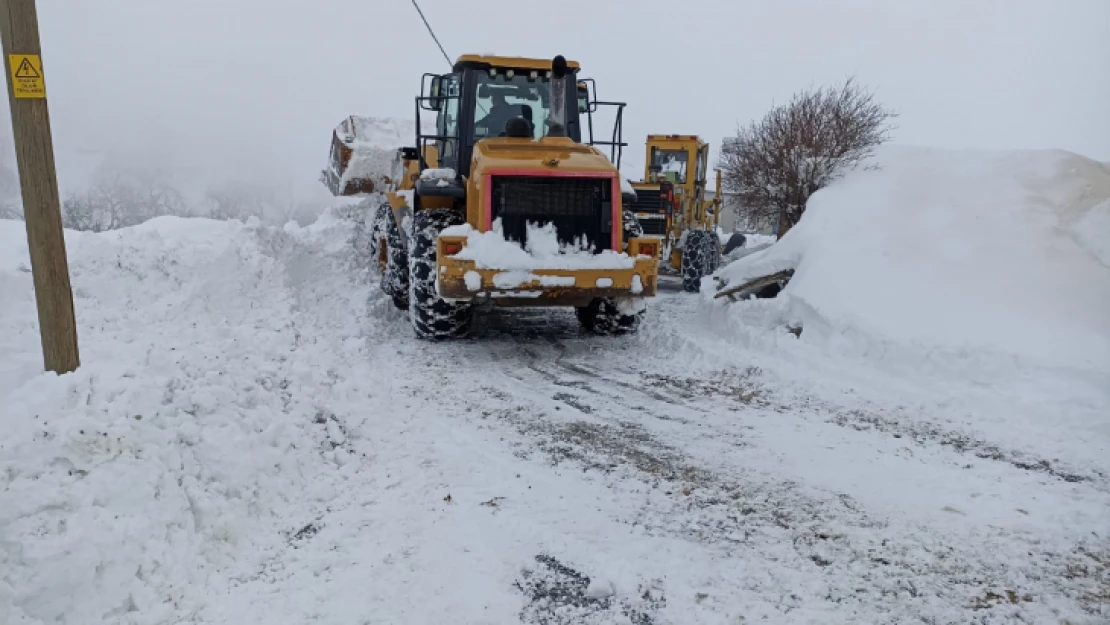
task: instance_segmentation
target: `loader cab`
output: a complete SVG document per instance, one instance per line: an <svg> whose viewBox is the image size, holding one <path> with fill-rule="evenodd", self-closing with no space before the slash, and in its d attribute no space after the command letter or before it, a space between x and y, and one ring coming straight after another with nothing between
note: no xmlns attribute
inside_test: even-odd
<svg viewBox="0 0 1110 625"><path fill-rule="evenodd" d="M452 72L443 75L425 74L417 102L419 109L436 112L435 133L426 133L417 115L417 145L421 158L421 169L430 167L425 158L426 147L434 145L438 161L431 166L454 169L460 177L468 176L474 145L480 141L505 137L525 138L538 140L550 135L553 104L551 100L552 60L465 55L456 60ZM590 101L588 84L593 80L578 80L579 64L568 60L569 75L564 83L568 87L563 91L564 135L577 143L583 143L582 115L596 109L598 103ZM614 141L595 141L590 123L586 142L592 145L610 145L617 151L621 147L619 122L613 133ZM624 103L609 103L623 110Z"/></svg>

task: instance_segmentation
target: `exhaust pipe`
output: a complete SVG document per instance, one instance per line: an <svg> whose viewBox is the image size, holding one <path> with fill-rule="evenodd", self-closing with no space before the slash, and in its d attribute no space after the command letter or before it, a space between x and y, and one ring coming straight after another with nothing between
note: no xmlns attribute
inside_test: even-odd
<svg viewBox="0 0 1110 625"><path fill-rule="evenodd" d="M565 59L561 54L553 58L552 69L552 76L549 83L550 95L550 128L547 136L554 137L563 137L567 136L566 132L567 74L568 67Z"/></svg>

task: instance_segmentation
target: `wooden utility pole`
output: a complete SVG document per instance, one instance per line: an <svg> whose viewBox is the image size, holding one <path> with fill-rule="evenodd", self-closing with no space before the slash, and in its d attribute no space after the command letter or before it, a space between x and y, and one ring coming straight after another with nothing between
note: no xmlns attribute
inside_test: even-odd
<svg viewBox="0 0 1110 625"><path fill-rule="evenodd" d="M45 369L59 374L73 371L80 365L74 309L63 230L43 69L35 0L0 0L0 34L5 61L11 116L38 316Z"/></svg>

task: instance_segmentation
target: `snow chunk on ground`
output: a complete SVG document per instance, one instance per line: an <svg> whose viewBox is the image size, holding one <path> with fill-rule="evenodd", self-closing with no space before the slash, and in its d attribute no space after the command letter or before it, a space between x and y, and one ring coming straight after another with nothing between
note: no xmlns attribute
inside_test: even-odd
<svg viewBox="0 0 1110 625"><path fill-rule="evenodd" d="M804 327L803 340L841 343L859 338L959 353L992 353L1039 361L1043 364L1110 371L1110 265L1106 262L1110 228L1110 165L1062 151L987 152L888 147L879 153L880 170L854 172L813 196L803 220L775 244L718 270L716 276L731 285L796 266L791 282L765 312ZM750 304L738 304L734 315Z"/></svg>
<svg viewBox="0 0 1110 625"><path fill-rule="evenodd" d="M598 578L592 578L585 592L586 596L591 598L600 599L610 597L615 594L614 584L609 580Z"/></svg>
<svg viewBox="0 0 1110 625"><path fill-rule="evenodd" d="M553 224L548 223L541 227L533 223L528 224L526 250L518 243L505 240L500 219L496 220L491 231L479 232L469 224L447 227L440 234L444 236L465 236L467 240L466 247L452 258L464 260L473 260L479 269L498 269L508 271L529 271L537 269L631 269L635 263L634 259L623 253L606 250L596 254L580 248L559 245Z"/></svg>
<svg viewBox="0 0 1110 625"><path fill-rule="evenodd" d="M646 311L647 307L647 303L643 297L622 297L613 299L620 313L626 315L634 315Z"/></svg>

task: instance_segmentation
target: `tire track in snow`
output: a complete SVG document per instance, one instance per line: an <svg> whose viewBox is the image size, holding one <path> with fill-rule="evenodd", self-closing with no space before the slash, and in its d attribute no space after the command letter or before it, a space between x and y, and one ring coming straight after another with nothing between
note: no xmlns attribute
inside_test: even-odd
<svg viewBox="0 0 1110 625"><path fill-rule="evenodd" d="M580 363L567 361L567 342L538 336L534 330L507 343L486 344L488 362L540 404L544 395L557 398L569 388L592 394L588 419L543 419L540 405L524 411L528 416L522 419L519 411L497 414L526 437L537 439L537 447L557 465L571 462L610 477L614 482L628 478L629 467L658 487L663 482L667 498L689 491L682 506L641 510L637 524L650 530L684 535L693 540L748 546L790 544L809 565L831 570L848 579L884 580L884 596L904 594L917 601L972 605L991 595L990 580L1012 579L1009 562L1002 552L1030 561L1022 570L1025 592L1013 596L1030 597L1068 568L1073 553L1040 548L1017 537L972 532L981 543L995 546L963 555L958 549L929 546L937 539L916 529L900 533L863 513L859 504L846 495L817 497L795 483L732 475L718 467L706 468L674 448L663 444L651 433L625 417L642 407L628 401L626 391L637 391L647 399L664 400L671 415L662 419L650 409L638 413L658 420L675 419L686 427L714 409L697 403L698 393L668 394L608 375ZM692 535L683 521L695 508L707 521ZM724 384L725 392L716 393L750 405L753 396ZM853 602L852 593L838 587L827 592L837 602ZM741 506L739 515L727 504L739 500L760 504ZM1075 589L1066 583L1055 590L1066 595ZM768 535L778 531L790 533L789 540ZM786 416L807 421L811 416L792 414ZM789 411L785 406L775 406L776 412ZM501 396L521 399L513 392Z"/></svg>

